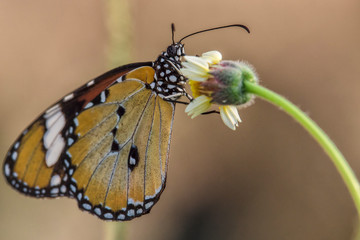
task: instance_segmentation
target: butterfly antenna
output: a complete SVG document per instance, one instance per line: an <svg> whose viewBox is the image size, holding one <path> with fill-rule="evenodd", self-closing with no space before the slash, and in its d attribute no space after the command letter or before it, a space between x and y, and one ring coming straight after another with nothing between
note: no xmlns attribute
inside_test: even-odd
<svg viewBox="0 0 360 240"><path fill-rule="evenodd" d="M181 43L181 41L191 36L201 33L210 31L224 28L237 27L239 27L245 30L249 33L250 33L250 32L249 28L244 25L238 24L231 24L233 25L228 25L212 28L207 29L195 32L188 35L182 38L182 39L178 42Z"/></svg>
<svg viewBox="0 0 360 240"><path fill-rule="evenodd" d="M172 37L172 41L174 45L175 43L174 37L175 31L175 26L173 22L171 25Z"/></svg>

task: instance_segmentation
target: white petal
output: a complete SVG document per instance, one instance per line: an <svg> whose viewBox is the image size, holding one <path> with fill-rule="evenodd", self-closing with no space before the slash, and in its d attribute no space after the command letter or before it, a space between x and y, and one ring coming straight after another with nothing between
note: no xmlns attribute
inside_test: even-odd
<svg viewBox="0 0 360 240"><path fill-rule="evenodd" d="M239 116L237 108L234 106L230 105L228 106L227 107L228 111L234 119L235 121L240 122L241 122L240 116Z"/></svg>
<svg viewBox="0 0 360 240"><path fill-rule="evenodd" d="M202 59L203 59L209 63L210 65L219 63L222 59L222 56L220 52L218 51L210 51L202 54Z"/></svg>
<svg viewBox="0 0 360 240"><path fill-rule="evenodd" d="M226 113L226 109L222 106L218 107L220 108L220 114L221 118L226 126L227 126L233 130L235 130L235 127L231 121L228 117Z"/></svg>
<svg viewBox="0 0 360 240"><path fill-rule="evenodd" d="M203 72L207 72L209 71L209 67L207 61L206 61L200 57L192 56L184 56L184 58L186 61L183 65L187 68L194 68L198 70L199 71Z"/></svg>
<svg viewBox="0 0 360 240"><path fill-rule="evenodd" d="M185 111L192 118L194 118L199 115L208 110L211 105L210 101L212 99L206 96L202 95L193 100L186 108Z"/></svg>
<svg viewBox="0 0 360 240"><path fill-rule="evenodd" d="M232 106L220 106L220 115L225 125L232 129L233 130L235 130L238 125L238 121L239 123L241 120L237 111L236 107Z"/></svg>
<svg viewBox="0 0 360 240"><path fill-rule="evenodd" d="M183 75L189 79L196 81L206 81L208 78L208 74L206 73L198 72L193 69L182 68L181 71L182 75Z"/></svg>

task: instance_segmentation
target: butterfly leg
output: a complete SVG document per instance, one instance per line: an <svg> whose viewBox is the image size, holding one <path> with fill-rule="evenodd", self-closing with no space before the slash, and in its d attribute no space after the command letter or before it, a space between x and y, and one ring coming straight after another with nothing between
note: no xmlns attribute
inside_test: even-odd
<svg viewBox="0 0 360 240"><path fill-rule="evenodd" d="M220 114L220 112L215 110L211 110L213 111L209 111L201 113L203 115L214 114L212 113Z"/></svg>
<svg viewBox="0 0 360 240"><path fill-rule="evenodd" d="M181 103L181 101L173 100L171 99L176 98L178 98L182 96L185 96L190 102L194 99L186 92L181 92L179 93L174 94L167 96L163 97L164 100L168 101ZM187 102L186 104L188 104ZM184 102L183 103L184 105Z"/></svg>
<svg viewBox="0 0 360 240"><path fill-rule="evenodd" d="M184 95L187 99L188 97L188 99L190 102L194 100L193 99L187 92L184 92Z"/></svg>
<svg viewBox="0 0 360 240"><path fill-rule="evenodd" d="M167 102L171 102L185 105L186 105L190 104L187 102L175 100L166 100Z"/></svg>

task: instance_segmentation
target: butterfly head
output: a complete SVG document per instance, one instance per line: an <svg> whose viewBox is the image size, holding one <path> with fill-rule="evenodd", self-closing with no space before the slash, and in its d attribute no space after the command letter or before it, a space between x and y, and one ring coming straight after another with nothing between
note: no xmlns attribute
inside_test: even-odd
<svg viewBox="0 0 360 240"><path fill-rule="evenodd" d="M166 56L171 57L175 59L180 59L182 55L183 56L185 55L184 44L180 43L174 43L170 45L164 53Z"/></svg>

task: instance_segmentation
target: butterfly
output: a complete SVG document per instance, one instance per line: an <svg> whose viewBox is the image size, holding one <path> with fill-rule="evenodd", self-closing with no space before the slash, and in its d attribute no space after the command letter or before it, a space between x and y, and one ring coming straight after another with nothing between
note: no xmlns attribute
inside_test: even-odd
<svg viewBox="0 0 360 240"><path fill-rule="evenodd" d="M25 129L10 148L3 165L3 172L8 183L19 192L29 196L40 198L70 197L77 200L79 208L106 220L122 221L133 219L149 212L159 198L165 187L166 182L172 126L177 99L184 95L191 100L184 87L187 79L181 74L181 57L185 55L184 45L180 42L190 35L219 28L203 30L186 36L178 42L174 42L174 26L172 25L173 43L152 62L133 63L116 68L92 80L52 105Z"/></svg>

